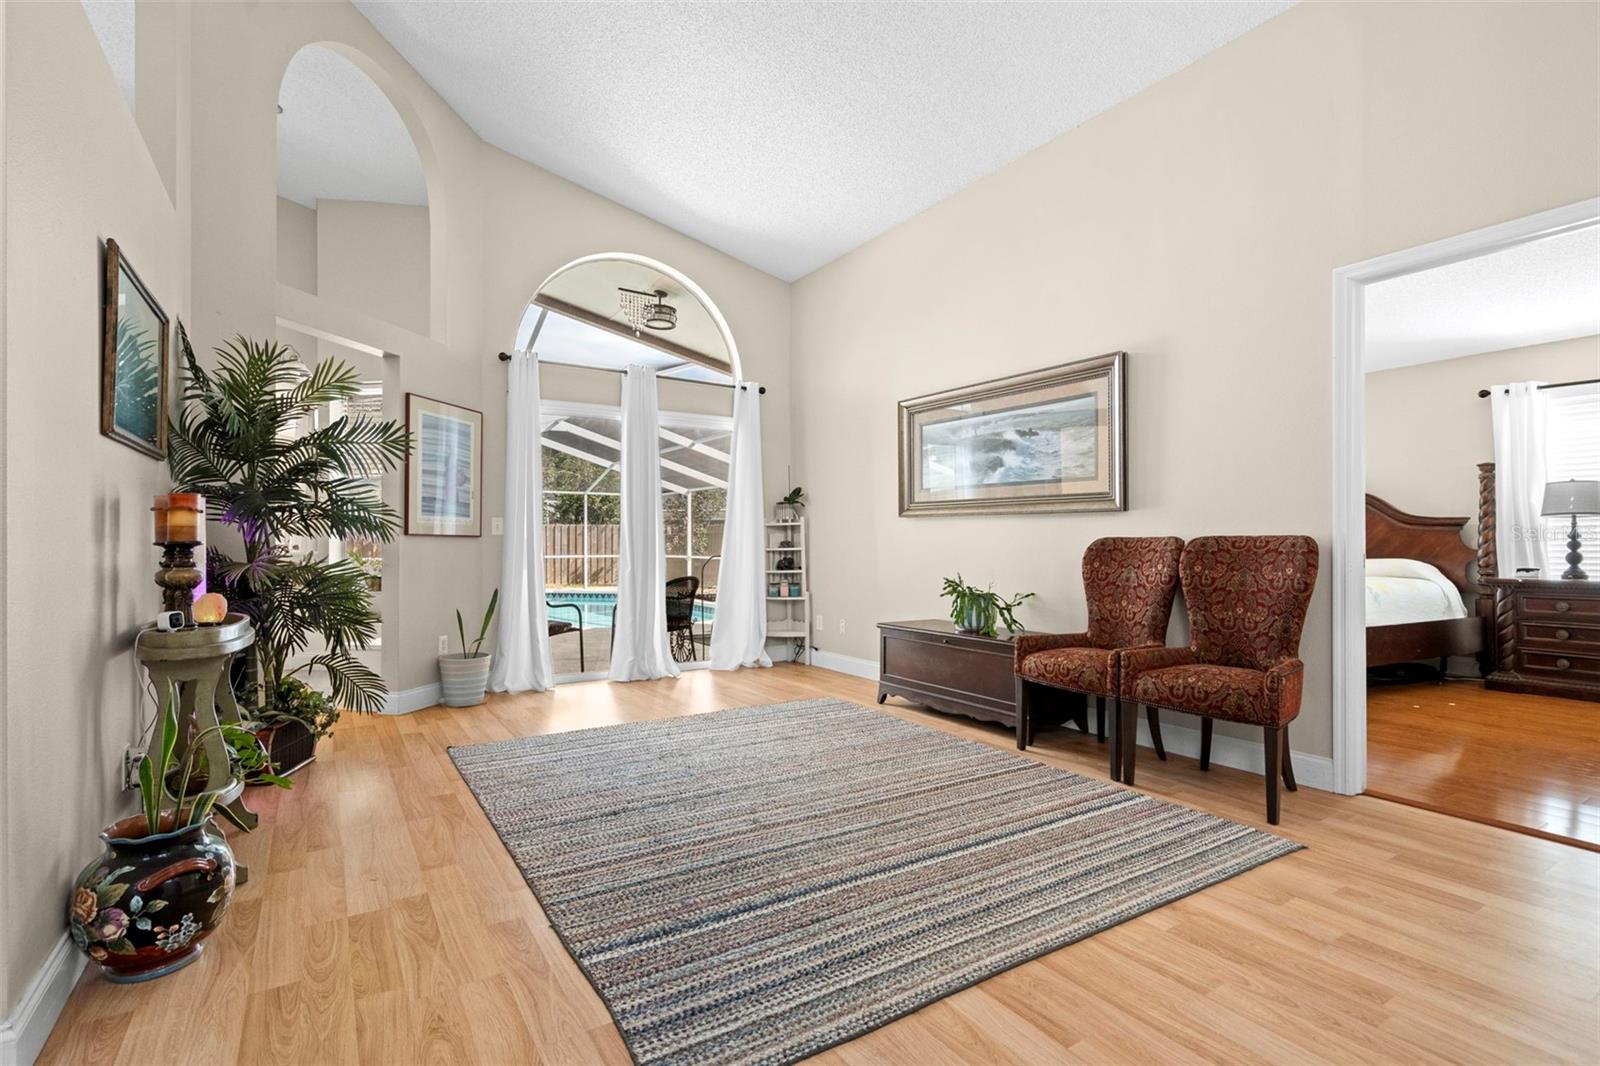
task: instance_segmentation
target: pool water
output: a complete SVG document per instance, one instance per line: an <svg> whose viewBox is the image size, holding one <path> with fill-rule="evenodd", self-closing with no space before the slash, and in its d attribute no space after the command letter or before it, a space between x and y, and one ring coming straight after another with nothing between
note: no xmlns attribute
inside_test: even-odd
<svg viewBox="0 0 1600 1066"><path fill-rule="evenodd" d="M548 589L546 595L549 604L576 603L582 608L582 623L585 628L610 628L613 623L617 597L614 591ZM696 600L692 617L695 624L713 622L715 615L715 603ZM578 612L570 607L550 606L549 617L552 621L564 621L575 625L579 623Z"/></svg>

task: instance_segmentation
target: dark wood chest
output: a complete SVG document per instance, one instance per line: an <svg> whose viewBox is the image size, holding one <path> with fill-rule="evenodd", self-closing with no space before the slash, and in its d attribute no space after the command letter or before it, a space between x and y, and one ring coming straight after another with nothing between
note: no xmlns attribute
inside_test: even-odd
<svg viewBox="0 0 1600 1066"><path fill-rule="evenodd" d="M879 703L889 695L897 695L938 710L1015 726L1015 691L1011 635L988 637L960 632L946 619L880 623L880 666Z"/></svg>
<svg viewBox="0 0 1600 1066"><path fill-rule="evenodd" d="M1495 634L1496 669L1485 679L1486 688L1600 701L1600 581L1555 579L1534 577L1500 577L1486 580L1496 593Z"/></svg>

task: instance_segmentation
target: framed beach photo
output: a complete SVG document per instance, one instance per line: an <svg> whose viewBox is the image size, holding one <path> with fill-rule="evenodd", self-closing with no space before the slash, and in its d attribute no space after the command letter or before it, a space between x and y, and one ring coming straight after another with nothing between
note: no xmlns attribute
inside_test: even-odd
<svg viewBox="0 0 1600 1066"><path fill-rule="evenodd" d="M1126 510L1125 352L1110 354L906 400L899 404L899 514L907 516Z"/></svg>
<svg viewBox="0 0 1600 1066"><path fill-rule="evenodd" d="M406 393L406 424L413 443L406 462L405 534L409 535L480 536L482 524L482 436L483 420L481 412L412 393Z"/></svg>
<svg viewBox="0 0 1600 1066"><path fill-rule="evenodd" d="M166 457L170 327L168 317L124 257L116 241L108 238L105 242L102 305L101 396L101 433L157 459Z"/></svg>

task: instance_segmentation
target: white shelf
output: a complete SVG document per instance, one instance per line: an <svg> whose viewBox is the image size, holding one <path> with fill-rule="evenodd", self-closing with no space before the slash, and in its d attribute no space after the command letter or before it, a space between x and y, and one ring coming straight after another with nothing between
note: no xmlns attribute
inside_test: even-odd
<svg viewBox="0 0 1600 1066"><path fill-rule="evenodd" d="M800 566L787 569L770 568L764 571L772 585L798 585L799 595L765 596L766 603L786 605L780 610L769 610L767 635L770 640L793 642L802 662L809 664L812 660L810 643L812 624L808 574L803 559L807 536L806 520L803 516L794 521L765 522L766 540L780 539L794 541L787 545L765 544L765 551L770 554L769 562L785 561L798 562Z"/></svg>

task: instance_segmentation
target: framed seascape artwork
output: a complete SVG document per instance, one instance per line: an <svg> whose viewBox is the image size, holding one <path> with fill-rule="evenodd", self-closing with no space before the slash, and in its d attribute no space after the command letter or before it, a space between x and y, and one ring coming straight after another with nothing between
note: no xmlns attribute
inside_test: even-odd
<svg viewBox="0 0 1600 1066"><path fill-rule="evenodd" d="M167 450L167 410L170 327L167 316L124 257L116 241L107 238L104 245L101 372L101 433L153 457L165 458Z"/></svg>
<svg viewBox="0 0 1600 1066"><path fill-rule="evenodd" d="M482 524L482 412L411 393L406 393L406 424L413 443L406 462L405 533L409 535L480 536Z"/></svg>
<svg viewBox="0 0 1600 1066"><path fill-rule="evenodd" d="M901 515L934 515L1126 510L1125 352L1115 353L910 399L899 403L899 510Z"/></svg>

